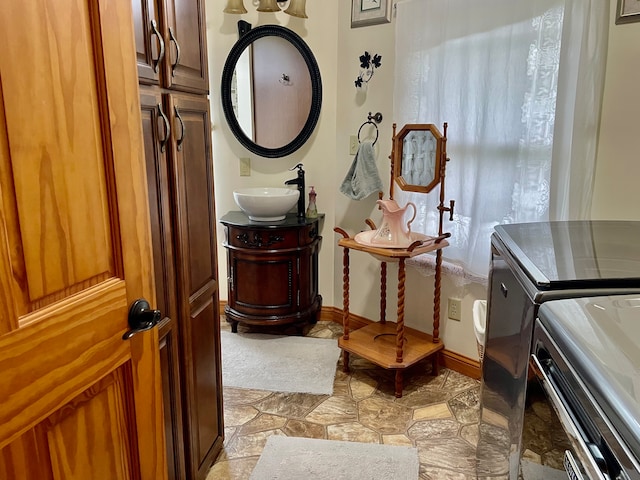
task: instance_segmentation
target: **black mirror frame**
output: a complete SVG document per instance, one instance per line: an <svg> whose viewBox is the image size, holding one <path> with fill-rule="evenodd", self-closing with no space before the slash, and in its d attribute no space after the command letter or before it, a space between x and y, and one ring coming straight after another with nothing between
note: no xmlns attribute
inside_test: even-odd
<svg viewBox="0 0 640 480"><path fill-rule="evenodd" d="M319 68L313 53L301 37L288 28L276 25L267 25L254 28L243 34L231 49L224 66L221 82L221 98L224 115L233 134L243 146L253 153L263 157L272 158L284 157L296 151L303 146L312 134L319 119L322 100L322 83ZM260 146L247 136L240 126L234 113L231 98L232 77L237 63L244 50L254 41L264 36L277 36L289 41L301 54L309 70L312 90L311 107L308 118L300 132L290 143L278 148L268 148Z"/></svg>

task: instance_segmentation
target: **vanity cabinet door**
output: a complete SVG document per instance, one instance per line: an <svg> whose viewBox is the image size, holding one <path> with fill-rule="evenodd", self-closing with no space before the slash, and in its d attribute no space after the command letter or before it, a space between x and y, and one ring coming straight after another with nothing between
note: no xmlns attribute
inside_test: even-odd
<svg viewBox="0 0 640 480"><path fill-rule="evenodd" d="M298 305L299 279L299 260L298 255L285 252L280 254L276 253L257 255L251 252L242 252L236 251L232 256L230 264L233 272L231 276L231 301L237 310L248 316L254 316L261 321L269 321L273 323L278 323L279 317L295 311Z"/></svg>

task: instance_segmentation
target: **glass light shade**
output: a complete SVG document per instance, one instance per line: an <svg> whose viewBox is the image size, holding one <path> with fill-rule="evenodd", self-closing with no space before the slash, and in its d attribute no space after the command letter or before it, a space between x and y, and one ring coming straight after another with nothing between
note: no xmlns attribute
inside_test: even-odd
<svg viewBox="0 0 640 480"><path fill-rule="evenodd" d="M227 5L223 11L224 13L237 14L242 14L247 13L247 11L243 4L243 0L227 0Z"/></svg>
<svg viewBox="0 0 640 480"><path fill-rule="evenodd" d="M306 14L305 9L306 0L290 0L290 3L288 7L284 12L290 15L301 18L308 18Z"/></svg>
<svg viewBox="0 0 640 480"><path fill-rule="evenodd" d="M280 9L276 1L277 0L260 0L259 3L259 7L258 5L257 11L262 12L278 12L281 10Z"/></svg>

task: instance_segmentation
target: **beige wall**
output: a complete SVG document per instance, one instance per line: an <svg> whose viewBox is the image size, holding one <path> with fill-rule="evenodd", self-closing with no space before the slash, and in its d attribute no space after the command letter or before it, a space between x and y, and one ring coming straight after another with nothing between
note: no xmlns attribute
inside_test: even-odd
<svg viewBox="0 0 640 480"><path fill-rule="evenodd" d="M640 136L639 132L640 108L640 68L635 60L640 58L640 23L614 25L616 2L612 0L607 65L594 188L592 215L593 219L623 219L640 220L640 187L637 182L640 177Z"/></svg>
<svg viewBox="0 0 640 480"><path fill-rule="evenodd" d="M320 289L326 306L342 307L342 249L336 247L338 236L332 230L334 226L340 226L352 235L365 228L364 219L369 217L379 224L382 215L376 208L374 196L358 202L349 200L337 190L354 157L348 154L349 136L355 135L369 112L381 112L384 118L379 130L377 165L387 193L393 117L394 23L350 29L350 0L307 1L308 20L295 19L284 14L258 14L247 1L249 13L241 17L254 25L279 24L289 27L304 38L314 53L320 66L323 84L323 103L320 121L309 143L298 152L282 159L264 159L249 153L235 139L226 126L219 99L219 81L225 57L237 38L236 23L240 17L221 13L223 1L207 0L212 104L214 157L216 178L216 205L218 216L237 208L232 197L232 189L245 186L276 186L294 175L286 170L301 160L307 173L307 184L316 186L319 211L326 214L320 258ZM640 109L640 94L636 87L640 82L640 69L629 67L640 52L640 24L613 25L613 14L616 2L612 2L609 53L594 191L593 218L639 219L640 189L634 183L640 176L640 166L636 152L640 151L640 136L635 131L635 115ZM443 281L441 327L440 332L447 349L477 359L471 312L473 300L486 297L486 285L473 284L459 287L446 277ZM352 252L350 312L377 320L379 307L378 262L365 254ZM407 273L407 297L406 320L409 326L431 332L433 281L410 268ZM382 66L376 70L365 94L357 93L353 83L359 72L358 58L365 50L382 55ZM446 299L450 296L463 299L462 322L446 319ZM394 317L396 269L390 265L388 295L389 319ZM251 157L253 171L251 177L239 177L239 157ZM219 247L221 278L226 278L226 253ZM223 284L220 297L226 300L226 289ZM223 238L223 230L219 227L219 239Z"/></svg>

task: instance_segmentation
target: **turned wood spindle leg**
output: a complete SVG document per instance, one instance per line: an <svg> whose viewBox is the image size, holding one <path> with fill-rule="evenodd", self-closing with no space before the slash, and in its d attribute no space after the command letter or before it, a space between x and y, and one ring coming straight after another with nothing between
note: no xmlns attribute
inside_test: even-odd
<svg viewBox="0 0 640 480"><path fill-rule="evenodd" d="M344 247L343 258L343 339L348 341L349 337L349 269L349 249Z"/></svg>
<svg viewBox="0 0 640 480"><path fill-rule="evenodd" d="M398 292L397 315L396 350L396 363L402 363L403 359L404 339L405 334L404 319L405 297L405 281L406 277L405 266L405 259L400 257L398 271Z"/></svg>
<svg viewBox="0 0 640 480"><path fill-rule="evenodd" d="M348 351L343 349L343 372L346 373L350 373L349 362L349 353Z"/></svg>
<svg viewBox="0 0 640 480"><path fill-rule="evenodd" d="M432 375L437 377L439 374L439 352L437 352L433 355L432 360Z"/></svg>
<svg viewBox="0 0 640 480"><path fill-rule="evenodd" d="M436 255L435 277L434 282L434 305L433 328L432 343L440 343L439 333L440 313L441 281L442 249L438 249Z"/></svg>
<svg viewBox="0 0 640 480"><path fill-rule="evenodd" d="M395 397L397 398L401 398L403 393L403 370L399 369L397 369L395 373Z"/></svg>
<svg viewBox="0 0 640 480"><path fill-rule="evenodd" d="M382 261L381 266L381 275L380 280L381 278L380 301L380 323L385 324L386 322L386 287L387 263Z"/></svg>
<svg viewBox="0 0 640 480"><path fill-rule="evenodd" d="M349 337L349 273L350 275L349 266L349 249L344 247L343 258L343 339L348 341ZM343 372L349 373L349 352L343 348Z"/></svg>

